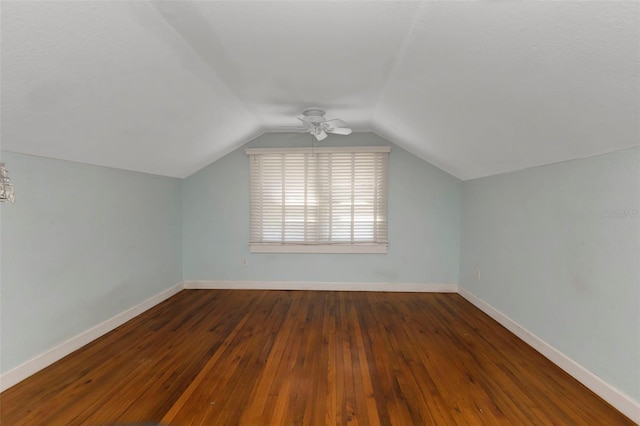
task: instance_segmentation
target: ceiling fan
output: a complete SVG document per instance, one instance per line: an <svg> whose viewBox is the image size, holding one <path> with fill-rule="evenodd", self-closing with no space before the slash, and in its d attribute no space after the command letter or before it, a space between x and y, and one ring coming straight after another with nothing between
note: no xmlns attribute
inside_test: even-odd
<svg viewBox="0 0 640 426"><path fill-rule="evenodd" d="M303 112L303 116L298 118L302 123L303 126L295 129L303 132L307 132L314 136L317 141L321 141L327 138L328 134L348 135L352 133L352 129L345 127L347 125L341 120L337 119L327 120L325 117L325 111L318 109L308 109Z"/></svg>

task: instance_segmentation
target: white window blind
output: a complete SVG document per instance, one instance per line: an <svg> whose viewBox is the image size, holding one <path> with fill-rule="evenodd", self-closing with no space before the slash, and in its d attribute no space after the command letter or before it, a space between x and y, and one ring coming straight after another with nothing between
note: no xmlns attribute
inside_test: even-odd
<svg viewBox="0 0 640 426"><path fill-rule="evenodd" d="M387 176L389 147L341 147L328 148L246 149L250 161L251 195L250 243L252 252L294 252L385 253L387 245Z"/></svg>

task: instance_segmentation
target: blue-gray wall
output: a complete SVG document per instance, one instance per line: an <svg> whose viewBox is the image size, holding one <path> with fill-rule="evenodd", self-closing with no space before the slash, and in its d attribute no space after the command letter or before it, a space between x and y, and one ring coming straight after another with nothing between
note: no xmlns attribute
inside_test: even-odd
<svg viewBox="0 0 640 426"><path fill-rule="evenodd" d="M7 163L16 194L16 204L2 204L1 272L0 277L1 371L5 372L64 341L114 316L181 281L181 229L180 180L50 159L2 152L2 160Z"/></svg>
<svg viewBox="0 0 640 426"><path fill-rule="evenodd" d="M464 182L463 191L461 285L606 381L635 399L640 400L640 168L640 149L636 148L609 154ZM480 281L475 275L480 269Z"/></svg>
<svg viewBox="0 0 640 426"><path fill-rule="evenodd" d="M3 152L16 188L17 203L1 205L1 270L0 277L1 369L2 373L183 280L330 281L420 283L459 283L470 291L632 398L640 400L640 175L640 148L470 181L463 183L374 134L360 133L344 138L330 138L324 145L391 145L389 188L389 253L385 255L283 254L250 254L248 244L249 194L248 158L240 148L183 181L175 179ZM253 147L308 146L310 139L302 134L265 134L247 145ZM241 267L241 258L248 258L249 267Z"/></svg>
<svg viewBox="0 0 640 426"><path fill-rule="evenodd" d="M330 137L320 146L338 146L383 145L392 146L389 163L389 248L387 254L249 254L249 162L243 147L215 162L183 181L183 264L185 280L296 281L416 283L434 283L457 284L459 265L461 182L446 173L372 133L355 133L346 137ZM245 147L311 146L309 134L270 133L259 136ZM248 267L241 267L241 258L248 258Z"/></svg>

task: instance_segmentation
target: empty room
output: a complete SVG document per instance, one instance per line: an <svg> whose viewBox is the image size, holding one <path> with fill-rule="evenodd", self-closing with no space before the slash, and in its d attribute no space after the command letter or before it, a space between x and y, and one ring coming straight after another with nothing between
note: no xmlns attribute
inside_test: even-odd
<svg viewBox="0 0 640 426"><path fill-rule="evenodd" d="M0 425L630 425L640 423L640 1L4 1L0 2Z"/></svg>

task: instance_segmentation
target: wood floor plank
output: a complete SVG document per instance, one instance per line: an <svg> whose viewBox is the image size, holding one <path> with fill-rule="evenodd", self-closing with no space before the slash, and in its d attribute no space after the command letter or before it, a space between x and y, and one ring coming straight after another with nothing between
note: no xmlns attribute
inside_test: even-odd
<svg viewBox="0 0 640 426"><path fill-rule="evenodd" d="M628 425L633 423L519 339L457 294L281 291L185 290L17 385L0 394L0 425L95 425L160 422L169 425L401 425L533 425L560 424L583 425Z"/></svg>

